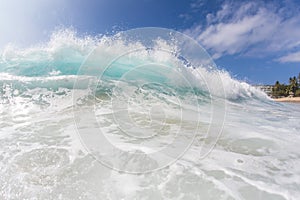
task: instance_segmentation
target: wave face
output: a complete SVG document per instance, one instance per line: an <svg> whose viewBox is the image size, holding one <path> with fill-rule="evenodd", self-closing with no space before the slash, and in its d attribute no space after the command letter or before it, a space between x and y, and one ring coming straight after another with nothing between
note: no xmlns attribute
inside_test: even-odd
<svg viewBox="0 0 300 200"><path fill-rule="evenodd" d="M39 199L208 199L295 199L300 196L300 154L298 146L300 139L300 105L275 103L260 91L245 83L234 79L225 71L210 69L211 65L192 65L178 55L177 41L168 41L158 37L154 47L150 49L138 41L129 41L119 36L78 37L74 31L62 30L53 34L48 43L25 49L20 49L10 46L3 49L0 64L0 177L0 199L22 199L35 197ZM107 152L102 139L112 144L119 152ZM97 127L101 129L102 138L89 133ZM222 127L222 135L218 135L217 130L213 127ZM222 120L211 120L220 115ZM207 135L209 129L213 133ZM125 154L121 152L129 152L133 154ZM136 174L128 173L136 170Z"/></svg>

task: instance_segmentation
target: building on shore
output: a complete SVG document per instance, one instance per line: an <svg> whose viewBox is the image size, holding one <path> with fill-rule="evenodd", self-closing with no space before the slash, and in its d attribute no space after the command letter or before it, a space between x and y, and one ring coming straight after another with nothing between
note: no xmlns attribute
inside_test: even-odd
<svg viewBox="0 0 300 200"><path fill-rule="evenodd" d="M272 97L272 90L274 86L272 85L254 85L255 88L259 89L264 92L269 96Z"/></svg>

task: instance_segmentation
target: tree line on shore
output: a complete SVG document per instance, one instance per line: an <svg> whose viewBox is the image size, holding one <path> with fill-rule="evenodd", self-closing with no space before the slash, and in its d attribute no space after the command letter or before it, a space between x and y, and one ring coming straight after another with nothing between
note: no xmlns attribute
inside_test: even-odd
<svg viewBox="0 0 300 200"><path fill-rule="evenodd" d="M276 82L272 89L272 96L275 98L291 96L292 97L300 97L300 72L298 76L299 77L294 76L289 78L289 84L282 84L278 81L276 81Z"/></svg>

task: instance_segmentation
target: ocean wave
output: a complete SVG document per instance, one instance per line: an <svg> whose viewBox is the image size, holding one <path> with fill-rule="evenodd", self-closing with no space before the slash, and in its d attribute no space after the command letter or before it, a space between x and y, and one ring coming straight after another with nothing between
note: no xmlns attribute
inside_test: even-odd
<svg viewBox="0 0 300 200"><path fill-rule="evenodd" d="M29 48L21 49L9 46L1 53L0 72L0 199L19 199L36 197L40 199L140 199L144 198L155 199L200 199L292 199L296 199L300 196L299 145L299 105L282 104L271 101L265 94L246 83L232 78L228 72L216 69L211 60L203 60L208 54L183 57L178 41L156 38L150 48L143 42L134 37L124 38L122 33L112 36L89 36L79 37L73 30L61 30L53 34L49 42ZM184 50L193 53L195 49L189 49L186 45Z"/></svg>
<svg viewBox="0 0 300 200"><path fill-rule="evenodd" d="M98 57L94 60L93 67L89 72L84 72L91 76L98 76L99 68L104 69L110 61L123 54L133 49L137 50L114 63L117 67L106 70L105 74L115 78L122 75L136 66L145 63L157 63L179 69L178 72L184 76L190 84L203 90L208 90L213 95L217 96L223 93L221 90L225 90L226 98L234 100L249 98L258 98L267 99L265 94L246 83L233 79L225 70L210 70L210 65L195 65L191 66L189 62L180 57L180 48L176 45L176 41L167 41L159 38L155 41L155 45L151 50L139 41L129 41L120 35L110 36L89 36L79 37L74 30L65 30L55 31L52 35L49 42L28 48L22 49L9 45L2 51L0 64L1 80L3 86L4 82L16 85L30 85L29 89L37 86L53 88L64 87L71 88L74 83L75 75L83 75L78 73L89 55L96 49ZM142 72L147 74L157 75L162 68L154 69L149 70ZM168 80L176 83L178 74L173 74L174 76L169 75ZM223 86L220 86L219 79L221 79ZM184 65L186 69L180 67ZM212 88L207 88L209 84ZM36 77L31 79L28 77Z"/></svg>

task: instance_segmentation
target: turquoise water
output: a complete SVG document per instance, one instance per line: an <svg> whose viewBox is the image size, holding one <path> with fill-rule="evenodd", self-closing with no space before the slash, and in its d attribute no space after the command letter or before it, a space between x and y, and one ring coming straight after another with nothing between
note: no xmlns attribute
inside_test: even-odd
<svg viewBox="0 0 300 200"><path fill-rule="evenodd" d="M179 57L166 51L143 48L142 44L124 42L107 37L97 38L89 37L81 38L71 31L66 30L55 33L48 43L25 49L7 47L2 53L0 64L0 199L273 199L297 199L300 194L300 154L299 150L300 138L300 108L298 104L275 103L263 93L245 83L232 79L226 71L210 71L204 66L189 66ZM114 62L107 68L104 64L133 47L141 50L124 56ZM174 46L163 41L157 44L166 49L174 50ZM96 48L100 51L95 60L90 52Z"/></svg>

